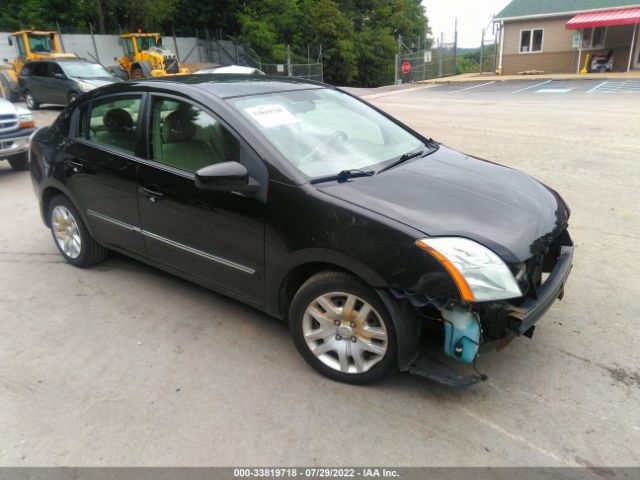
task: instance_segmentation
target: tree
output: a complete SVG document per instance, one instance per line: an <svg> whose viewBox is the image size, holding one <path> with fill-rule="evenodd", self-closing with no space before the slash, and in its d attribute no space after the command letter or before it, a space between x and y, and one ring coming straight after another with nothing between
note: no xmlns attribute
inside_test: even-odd
<svg viewBox="0 0 640 480"><path fill-rule="evenodd" d="M287 58L287 45L291 45L294 62L306 62L307 45L316 53L322 45L325 81L342 85L355 84L373 87L393 82L394 60L397 49L397 37L401 35L405 44L411 47L419 41L423 48L429 28L421 0L209 0L196 2L192 0L1 0L3 5L0 11L0 30L16 30L21 28L54 29L58 20L65 32L87 31L89 23L100 33L143 30L169 33L174 30L179 35L190 36L195 34L195 30L208 31L211 37L218 37L220 33L237 36L240 42L257 52L263 63L284 63Z"/></svg>
<svg viewBox="0 0 640 480"><path fill-rule="evenodd" d="M352 22L341 13L336 2L332 0L304 0L301 5L302 19L302 24L304 35L303 39L306 44L321 47L323 52L322 56L324 65L324 79L328 82L342 85L351 84L357 74L357 53L355 45L355 33Z"/></svg>
<svg viewBox="0 0 640 480"><path fill-rule="evenodd" d="M358 57L358 75L356 81L359 85L370 86L378 86L392 83L394 79L394 61L397 50L397 36L402 35L410 47L419 34L424 39L427 33L427 20L420 0L341 0L341 6L343 10L353 23L356 31L356 46Z"/></svg>

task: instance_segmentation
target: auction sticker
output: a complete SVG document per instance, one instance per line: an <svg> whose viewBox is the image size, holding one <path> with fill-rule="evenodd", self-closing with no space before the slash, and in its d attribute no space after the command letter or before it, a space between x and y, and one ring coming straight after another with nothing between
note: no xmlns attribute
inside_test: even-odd
<svg viewBox="0 0 640 480"><path fill-rule="evenodd" d="M298 123L297 118L283 106L278 104L273 104L269 105L261 105L244 109L244 111L259 123L264 128L271 128L285 125Z"/></svg>

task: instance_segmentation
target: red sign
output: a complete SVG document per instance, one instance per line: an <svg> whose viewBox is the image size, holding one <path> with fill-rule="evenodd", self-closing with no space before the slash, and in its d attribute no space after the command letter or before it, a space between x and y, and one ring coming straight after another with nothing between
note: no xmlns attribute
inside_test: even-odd
<svg viewBox="0 0 640 480"><path fill-rule="evenodd" d="M401 69L402 67L402 72L405 74L409 73L411 70L411 66L410 62L406 61L405 60L402 64Z"/></svg>

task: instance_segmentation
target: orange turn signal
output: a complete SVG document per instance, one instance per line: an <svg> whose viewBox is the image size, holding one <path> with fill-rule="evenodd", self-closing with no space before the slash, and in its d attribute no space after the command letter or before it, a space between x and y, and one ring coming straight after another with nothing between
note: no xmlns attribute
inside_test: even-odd
<svg viewBox="0 0 640 480"><path fill-rule="evenodd" d="M19 124L19 128L24 128L35 127L35 121L30 121L22 122Z"/></svg>
<svg viewBox="0 0 640 480"><path fill-rule="evenodd" d="M422 240L416 240L416 245L429 253L440 262L443 267L447 270L459 291L462 301L473 302L476 300L467 282L463 276L459 271L446 257Z"/></svg>

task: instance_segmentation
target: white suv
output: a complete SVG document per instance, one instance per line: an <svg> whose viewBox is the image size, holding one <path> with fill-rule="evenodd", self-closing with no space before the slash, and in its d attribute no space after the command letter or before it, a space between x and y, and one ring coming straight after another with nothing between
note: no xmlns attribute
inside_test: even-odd
<svg viewBox="0 0 640 480"><path fill-rule="evenodd" d="M27 109L0 98L0 160L7 159L14 170L24 170L28 169L28 148L30 136L34 133L36 129L34 119L31 111Z"/></svg>

